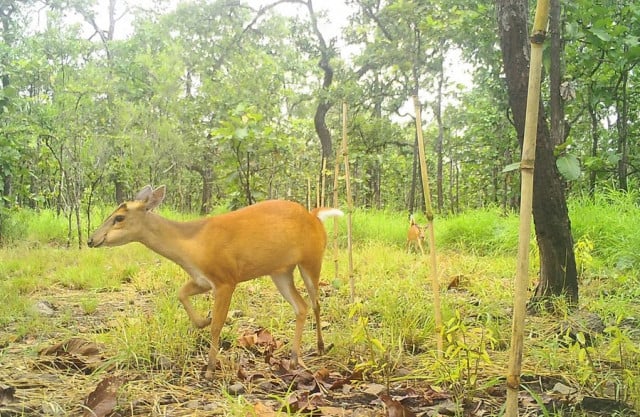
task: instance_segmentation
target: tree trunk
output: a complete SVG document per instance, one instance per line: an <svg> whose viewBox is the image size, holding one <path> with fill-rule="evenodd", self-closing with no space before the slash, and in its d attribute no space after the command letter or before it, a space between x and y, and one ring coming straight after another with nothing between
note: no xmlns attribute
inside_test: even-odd
<svg viewBox="0 0 640 417"><path fill-rule="evenodd" d="M591 137L592 141L591 152L591 156L595 158L598 154L599 142L599 131L600 121L599 121L594 107L590 100L588 102L588 111L590 116L591 124ZM592 169L589 174L589 196L593 198L595 195L595 190L597 175L597 170Z"/></svg>
<svg viewBox="0 0 640 417"><path fill-rule="evenodd" d="M627 95L628 73L624 68L618 84L619 93L616 99L616 107L617 113L616 124L618 136L618 142L617 153L621 156L618 162L618 185L620 190L628 191L628 164L629 160L628 131L628 99Z"/></svg>
<svg viewBox="0 0 640 417"><path fill-rule="evenodd" d="M560 0L550 0L549 26L551 42L550 53L550 68L549 72L550 88L550 109L551 131L552 143L559 145L565 141L564 134L564 108L560 90L563 71L563 49L562 38L561 9Z"/></svg>
<svg viewBox="0 0 640 417"><path fill-rule="evenodd" d="M417 132L414 140L413 153L412 176L411 187L409 191L409 195L408 200L409 204L409 213L411 214L415 212L416 208L416 192L419 185L418 182L418 145Z"/></svg>
<svg viewBox="0 0 640 417"><path fill-rule="evenodd" d="M319 100L314 117L314 126L322 147L322 156L324 160L329 161L333 157L332 152L332 140L330 131L326 125L325 118L327 113L331 107L331 102L324 96L330 87L332 83L334 72L330 64L330 60L333 53L331 47L327 45L323 36L319 29L316 15L313 8L312 0L306 2L313 30L318 40L318 47L321 57L318 65L324 72L322 88L323 92L319 94Z"/></svg>
<svg viewBox="0 0 640 417"><path fill-rule="evenodd" d="M119 179L115 179L114 181L115 193L116 204L120 204L124 202L126 198L125 191L125 182Z"/></svg>
<svg viewBox="0 0 640 417"><path fill-rule="evenodd" d="M198 173L202 179L202 191L201 202L199 211L201 215L205 215L209 213L212 207L212 199L213 177L213 171L210 166L205 167L201 167L196 165L189 165L188 169Z"/></svg>
<svg viewBox="0 0 640 417"><path fill-rule="evenodd" d="M555 163L554 148L544 111L544 107L541 102L537 131L536 163L534 172L533 213L536 236L540 254L540 281L532 300L533 302L544 301L553 296L564 296L571 305L577 305L578 299L577 275L571 230L563 184ZM524 128L528 82L530 46L528 35L528 2L524 0L497 0L497 18L509 99L518 138L521 146L524 136Z"/></svg>
<svg viewBox="0 0 640 417"><path fill-rule="evenodd" d="M11 205L12 184L12 176L9 174L5 175L3 175L3 193L2 195L4 202L5 207L10 207Z"/></svg>

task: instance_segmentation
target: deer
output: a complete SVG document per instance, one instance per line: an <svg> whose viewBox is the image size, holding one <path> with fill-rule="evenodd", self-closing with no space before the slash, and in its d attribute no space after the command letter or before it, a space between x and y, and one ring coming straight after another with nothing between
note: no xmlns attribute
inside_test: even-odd
<svg viewBox="0 0 640 417"><path fill-rule="evenodd" d="M302 336L308 310L308 306L294 284L293 272L297 266L302 277L315 316L317 349L320 356L325 352L320 319L319 283L322 264L327 238L323 222L329 218L344 215L341 210L334 208L317 208L310 211L296 202L284 200L267 200L227 213L185 222L170 220L152 212L165 199L166 189L164 185L154 188L147 184L132 200L121 204L87 240L90 248L119 246L138 241L151 250L179 265L190 278L179 290L177 296L193 325L198 328L210 327L211 341L204 379L212 380L217 363L220 334L228 313L233 292L239 283L269 275L279 292L293 308L295 315L295 331L291 349L291 367L305 366L301 353ZM211 291L215 294L210 317L202 317L194 309L190 297Z"/></svg>
<svg viewBox="0 0 640 417"><path fill-rule="evenodd" d="M420 250L420 251L424 256L424 251L422 243L425 239L425 227L419 226L415 221L413 215L410 215L410 224L407 233L407 241L406 243L407 253L409 253L411 246L417 246Z"/></svg>

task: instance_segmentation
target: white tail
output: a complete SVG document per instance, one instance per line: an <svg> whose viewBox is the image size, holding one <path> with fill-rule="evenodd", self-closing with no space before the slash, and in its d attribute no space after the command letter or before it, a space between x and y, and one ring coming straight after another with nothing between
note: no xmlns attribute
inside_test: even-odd
<svg viewBox="0 0 640 417"><path fill-rule="evenodd" d="M424 255L424 251L422 243L425 239L425 233L424 229L427 227L422 227L415 223L413 216L411 214L409 228L407 234L407 241L406 246L408 253L412 245L413 246L417 246L422 254Z"/></svg>
<svg viewBox="0 0 640 417"><path fill-rule="evenodd" d="M89 238L88 245L92 247L121 245L132 242L140 242L152 250L180 265L192 278L180 288L178 296L192 322L199 328L211 325L211 344L205 377L211 380L215 368L221 330L227 315L232 295L238 283L269 274L282 296L293 306L297 318L291 356L294 363L302 363L300 347L307 310L307 305L294 285L293 272L297 266L307 289L316 320L317 346L319 353L323 353L324 347L321 331L318 287L327 234L321 221L330 217L343 215L339 209L314 209L311 213L298 203L278 200L266 201L228 213L208 218L186 222L171 221L152 212L163 200L166 192L164 185L155 189L148 185L140 191L134 201L121 204ZM212 319L202 317L194 310L189 297L214 289L215 299L212 310Z"/></svg>

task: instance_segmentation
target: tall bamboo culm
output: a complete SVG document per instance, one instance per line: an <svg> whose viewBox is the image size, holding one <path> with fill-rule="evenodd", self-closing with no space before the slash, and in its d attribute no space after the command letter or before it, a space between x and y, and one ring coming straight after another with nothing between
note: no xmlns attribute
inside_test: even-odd
<svg viewBox="0 0 640 417"><path fill-rule="evenodd" d="M347 103L343 102L342 131L342 143L341 147L342 159L344 163L345 175L345 191L347 203L347 241L348 263L348 269L350 288L350 297L352 304L355 300L355 279L353 271L352 242L352 223L353 201L351 191L348 149L347 121L348 107Z"/></svg>
<svg viewBox="0 0 640 417"><path fill-rule="evenodd" d="M339 205L339 180L342 151L342 146L336 148L336 155L334 165L333 199L332 206L337 208ZM333 218L333 250L334 272L334 280L339 280L339 247L338 243L339 229L338 218Z"/></svg>
<svg viewBox="0 0 640 417"><path fill-rule="evenodd" d="M439 279L438 275L437 262L434 228L434 218L431 201L430 190L427 172L426 161L426 157L424 145L424 140L422 132L421 113L421 107L418 96L414 94L413 98L415 110L416 122L416 130L417 134L421 176L426 212L426 216L428 221L431 280L432 284L434 315L435 328L437 340L437 357L440 358L443 352L442 315L441 311Z"/></svg>
<svg viewBox="0 0 640 417"><path fill-rule="evenodd" d="M527 107L521 163L521 196L519 234L517 267L514 290L514 302L511 345L508 368L507 380L506 417L518 417L518 395L520 387L520 378L522 363L527 296L529 261L529 250L531 227L534 170L537 133L543 46L549 14L549 0L538 0L531 39L531 54L527 103Z"/></svg>

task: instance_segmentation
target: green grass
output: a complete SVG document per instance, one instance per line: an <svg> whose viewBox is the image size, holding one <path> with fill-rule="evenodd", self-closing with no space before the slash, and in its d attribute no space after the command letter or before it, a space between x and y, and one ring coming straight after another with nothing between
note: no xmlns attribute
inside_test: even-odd
<svg viewBox="0 0 640 417"><path fill-rule="evenodd" d="M326 358L345 367L363 369L368 378L384 382L402 369L412 377L443 385L457 384L469 390L492 384L504 373L511 328L512 285L515 268L518 217L487 208L448 218L435 218L439 276L443 288L455 277L461 282L458 289L442 292L442 307L448 356L436 360L431 286L428 257L406 252L405 243L408 222L406 214L383 211L353 211L355 302L351 303L345 244L345 221L340 221L340 246L337 277L334 270L332 246L327 251L322 278L322 318L326 325L325 342L334 346ZM76 334L80 316L101 324L102 330L90 336L104 345L112 364L121 369L156 370L158 358L166 358L184 371L183 378L199 374L208 346L208 331L194 330L175 295L187 275L177 266L137 244L107 249L64 249L60 243L66 241L65 221L48 212L38 213L20 212L18 218L27 222L25 239L0 249L0 327L10 326L15 338L47 339ZM635 329L640 312L637 300L640 296L639 257L636 252L640 231L635 221L640 214L634 198L624 195L614 195L603 201L571 201L570 209L581 269L580 295L582 309L600 314L609 328L592 348L584 348L550 331L559 318L547 315L529 317L523 373L535 375L562 375L587 391L607 395L616 390L638 408L640 353L636 347L640 337ZM245 316L224 326L222 339L233 348L219 356L232 369L238 336L246 328L267 327L278 340L291 341L293 334L294 313L267 277L239 285L230 308L242 311ZM40 317L34 304L47 299L62 310L57 318ZM302 342L305 350L314 350L315 335L310 314ZM194 304L203 315L209 310L210 297L195 297ZM229 401L229 409L251 409L240 398ZM167 212L163 213L174 218L193 218ZM531 265L531 281L535 280L537 268ZM326 224L331 236L332 223Z"/></svg>

